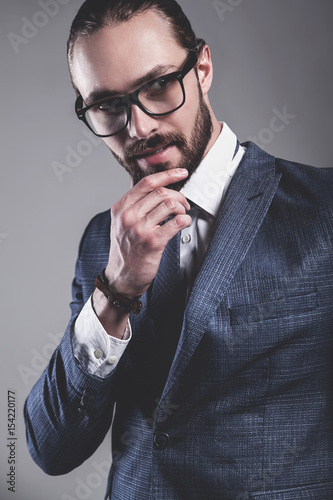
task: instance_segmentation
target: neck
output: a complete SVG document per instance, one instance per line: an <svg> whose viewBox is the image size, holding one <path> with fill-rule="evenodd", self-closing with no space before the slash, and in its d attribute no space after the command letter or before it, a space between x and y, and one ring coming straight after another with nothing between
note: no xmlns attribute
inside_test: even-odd
<svg viewBox="0 0 333 500"><path fill-rule="evenodd" d="M221 133L223 126L217 119L211 108L210 107L212 121L213 129L212 134L205 151L204 157L205 157L212 147Z"/></svg>

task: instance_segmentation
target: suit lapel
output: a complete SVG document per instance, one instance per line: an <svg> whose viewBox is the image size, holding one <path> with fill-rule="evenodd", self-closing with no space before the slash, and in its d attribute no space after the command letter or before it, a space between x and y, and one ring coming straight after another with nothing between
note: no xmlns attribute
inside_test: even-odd
<svg viewBox="0 0 333 500"><path fill-rule="evenodd" d="M184 316L184 321L181 335L163 395L166 395L173 383L176 383L200 342L209 321L221 302L232 279L245 256L262 223L271 203L282 175L275 174L275 161L273 157L262 151L253 144L249 142L247 151L233 179L226 199L218 219L215 231L200 270L196 278Z"/></svg>

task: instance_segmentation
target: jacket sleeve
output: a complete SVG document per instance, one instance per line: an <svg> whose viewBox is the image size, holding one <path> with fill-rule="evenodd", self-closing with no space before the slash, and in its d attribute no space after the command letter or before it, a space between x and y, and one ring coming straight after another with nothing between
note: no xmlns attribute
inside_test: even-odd
<svg viewBox="0 0 333 500"><path fill-rule="evenodd" d="M53 355L48 366L32 389L25 403L24 412L28 449L33 459L47 474L58 475L67 473L80 465L93 454L103 440L111 424L115 397L115 382L117 369L109 376L103 379L99 378L84 371L74 356L72 346L71 335L76 319L84 304L82 265L79 253L72 289L73 300L71 304L72 314L71 320L63 338ZM81 242L80 251L84 245L84 236Z"/></svg>

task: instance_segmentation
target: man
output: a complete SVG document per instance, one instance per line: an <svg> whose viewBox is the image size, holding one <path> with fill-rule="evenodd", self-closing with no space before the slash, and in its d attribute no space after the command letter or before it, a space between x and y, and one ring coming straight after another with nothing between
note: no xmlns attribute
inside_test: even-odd
<svg viewBox="0 0 333 500"><path fill-rule="evenodd" d="M81 242L73 287L72 317L67 330L48 367L29 395L25 408L28 444L32 457L48 474L63 474L79 466L97 449L112 423L112 464L105 498L114 500L245 499L278 500L301 499L328 500L333 498L332 350L333 314L332 203L333 171L298 165L271 157L251 143L240 146L233 132L215 117L207 95L212 82L212 64L208 45L196 38L186 17L174 0L87 0L74 20L68 45L70 73L77 94L76 113L92 131L103 139L119 162L132 175L133 187L108 212L96 216L88 225Z"/></svg>

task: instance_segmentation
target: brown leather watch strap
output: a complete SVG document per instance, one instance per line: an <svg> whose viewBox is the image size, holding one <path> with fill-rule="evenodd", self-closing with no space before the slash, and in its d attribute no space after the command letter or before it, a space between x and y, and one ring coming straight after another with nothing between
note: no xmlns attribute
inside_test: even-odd
<svg viewBox="0 0 333 500"><path fill-rule="evenodd" d="M136 315L139 313L142 307L142 303L139 299L139 297L132 299L122 294L117 293L113 291L110 287L107 279L105 275L105 268L100 275L96 278L95 282L95 286L102 292L109 302L123 309L127 312L131 312Z"/></svg>

